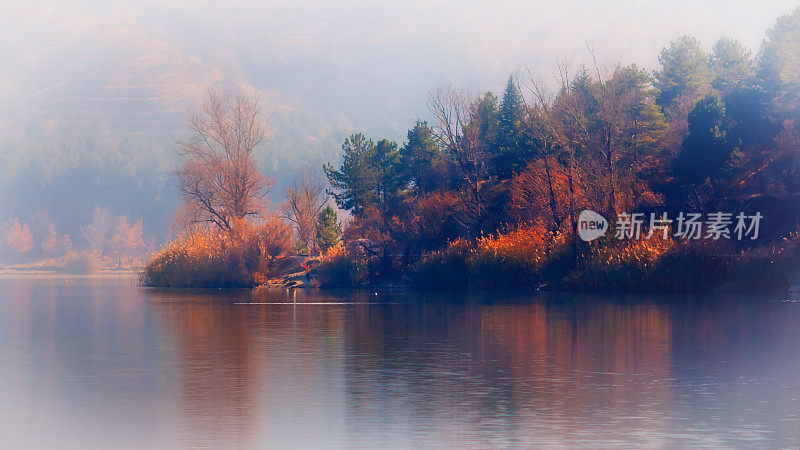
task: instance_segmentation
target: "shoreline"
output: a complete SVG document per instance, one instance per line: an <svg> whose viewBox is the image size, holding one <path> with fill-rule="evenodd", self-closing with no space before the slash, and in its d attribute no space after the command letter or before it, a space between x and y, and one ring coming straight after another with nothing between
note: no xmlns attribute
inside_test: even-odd
<svg viewBox="0 0 800 450"><path fill-rule="evenodd" d="M16 269L0 269L0 278L58 278L62 277L79 278L115 278L136 277L138 271L129 269L123 270L114 270L100 271L88 273L73 273L64 271L50 270Z"/></svg>

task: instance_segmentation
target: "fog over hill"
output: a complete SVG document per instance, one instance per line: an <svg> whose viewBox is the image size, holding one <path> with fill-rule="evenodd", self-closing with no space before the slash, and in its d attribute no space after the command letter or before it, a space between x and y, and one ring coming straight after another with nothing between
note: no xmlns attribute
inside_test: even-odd
<svg viewBox="0 0 800 450"><path fill-rule="evenodd" d="M304 167L338 159L342 139L351 132L364 131L370 136L401 140L414 120L427 117L427 92L439 83L451 83L477 90L500 90L509 74L526 65L549 77L561 56L577 65L588 61L587 45L593 47L602 64L638 62L654 70L658 52L671 38L690 33L709 46L721 36L730 36L757 50L766 28L796 5L796 1L694 1L654 2L619 0L593 5L580 1L513 1L509 2L463 1L326 2L321 0L214 2L209 1L139 2L75 1L38 2L3 0L0 18L0 163L0 222L46 216L77 243L77 228L98 203L117 214L144 218L145 235L163 237L176 199L168 174L175 161L173 140L182 135L187 108L197 104L207 88L240 86L261 92L271 140L258 156L266 174L284 182Z"/></svg>

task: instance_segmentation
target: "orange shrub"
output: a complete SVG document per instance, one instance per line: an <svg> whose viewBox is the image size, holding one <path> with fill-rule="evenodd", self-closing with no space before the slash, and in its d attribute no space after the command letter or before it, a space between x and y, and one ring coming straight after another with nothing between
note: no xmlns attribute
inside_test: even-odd
<svg viewBox="0 0 800 450"><path fill-rule="evenodd" d="M261 273L267 273L271 268L271 262L292 252L293 238L291 227L280 217L276 215L269 215L260 221L255 228L255 232L259 241L260 249L263 256L262 262L266 264L262 267Z"/></svg>
<svg viewBox="0 0 800 450"><path fill-rule="evenodd" d="M704 239L696 240L674 240L670 237L665 239L655 236L647 240L637 240L615 241L600 245L579 256L577 266L566 278L562 287L569 289L602 290L629 290L696 291L719 289L739 277L736 273L749 258L748 253L737 250L730 242Z"/></svg>
<svg viewBox="0 0 800 450"><path fill-rule="evenodd" d="M649 239L635 239L618 241L611 245L596 246L580 257L586 266L601 266L610 269L626 266L636 266L642 268L653 268L657 260L672 248L675 243L670 237L664 239L655 234Z"/></svg>
<svg viewBox="0 0 800 450"><path fill-rule="evenodd" d="M485 236L472 241L460 239L451 242L445 250L427 254L412 269L409 280L418 287L452 288L528 289L538 287L542 280L542 273L546 265L557 258L552 257L565 251L565 238L560 234L554 236L539 224L530 224L489 236Z"/></svg>
<svg viewBox="0 0 800 450"><path fill-rule="evenodd" d="M532 223L490 236L485 236L478 239L477 246L478 251L500 257L524 260L535 266L541 265L550 253L563 247L566 241L562 233L555 234L548 232L542 224Z"/></svg>
<svg viewBox="0 0 800 450"><path fill-rule="evenodd" d="M271 261L285 255L291 247L291 230L285 223L269 216L263 222L254 224L248 221L237 221L229 231L214 228L200 227L189 229L175 240L171 240L152 256L140 275L140 281L143 285L166 287L247 287L255 284L257 274L268 272Z"/></svg>

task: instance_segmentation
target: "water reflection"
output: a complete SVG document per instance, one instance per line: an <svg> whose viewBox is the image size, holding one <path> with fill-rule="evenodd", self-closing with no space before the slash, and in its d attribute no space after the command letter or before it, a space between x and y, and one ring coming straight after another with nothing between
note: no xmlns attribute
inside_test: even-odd
<svg viewBox="0 0 800 450"><path fill-rule="evenodd" d="M732 296L633 296L381 293L362 292L186 291L137 289L130 280L26 280L0 280L0 418L5 435L22 444L136 447L153 445L250 446L293 443L301 446L526 445L687 446L798 445L800 358L798 354L800 305L772 299Z"/></svg>

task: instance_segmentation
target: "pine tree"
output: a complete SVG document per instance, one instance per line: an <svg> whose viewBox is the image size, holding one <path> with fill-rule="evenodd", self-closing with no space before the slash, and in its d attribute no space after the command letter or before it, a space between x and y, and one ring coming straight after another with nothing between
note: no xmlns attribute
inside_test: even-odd
<svg viewBox="0 0 800 450"><path fill-rule="evenodd" d="M706 95L695 107L688 116L689 132L674 163L674 173L679 180L690 186L700 185L708 181L714 189L719 188L720 182L733 166L738 158L739 152L738 141L728 137L729 120L726 115L725 103L715 95Z"/></svg>
<svg viewBox="0 0 800 450"><path fill-rule="evenodd" d="M493 162L495 174L502 179L509 179L514 173L518 173L523 169L527 159L525 137L523 133L523 123L525 111L525 105L523 97L516 84L514 78L510 77L508 81L500 104L495 156Z"/></svg>
<svg viewBox="0 0 800 450"><path fill-rule="evenodd" d="M338 218L334 209L328 204L318 215L316 225L316 237L317 243L321 251L325 251L334 246L339 241L342 234L342 225Z"/></svg>
<svg viewBox="0 0 800 450"><path fill-rule="evenodd" d="M442 159L442 152L436 141L433 129L424 121L417 121L412 128L408 130L406 143L401 149L401 164L410 187L416 194L424 194L430 192L438 186L446 185L446 180L442 179L441 173Z"/></svg>
<svg viewBox="0 0 800 450"><path fill-rule="evenodd" d="M524 112L524 99L515 82L513 76L508 79L500 105L499 132L512 136L519 131Z"/></svg>
<svg viewBox="0 0 800 450"><path fill-rule="evenodd" d="M376 148L372 140L367 138L361 133L357 133L346 138L342 146L344 153L343 163L338 170L331 165L326 163L323 167L324 171L334 191L331 193L337 203L342 209L351 210L357 215L363 212L365 208L375 205L379 200L378 195L379 173L375 165Z"/></svg>
<svg viewBox="0 0 800 450"><path fill-rule="evenodd" d="M751 52L739 42L729 38L721 38L713 47L710 59L710 67L713 79L710 85L724 95L736 89L740 89L751 85L753 80L753 65Z"/></svg>
<svg viewBox="0 0 800 450"><path fill-rule="evenodd" d="M792 12L779 18L773 28L766 31L767 36L763 43L759 53L758 76L759 83L764 89L777 93L788 88L797 88L800 84L800 7Z"/></svg>
<svg viewBox="0 0 800 450"><path fill-rule="evenodd" d="M379 200L385 211L396 206L399 200L401 192L406 185L401 168L401 156L397 143L386 139L382 139L375 146L374 166L377 171L378 180L377 189L377 195Z"/></svg>
<svg viewBox="0 0 800 450"><path fill-rule="evenodd" d="M666 108L674 101L680 97L685 96L696 98L700 95L709 78L708 64L709 58L695 38L688 36L683 36L670 43L670 47L662 49L658 59L662 69L656 73L656 87L661 91L656 101L659 106Z"/></svg>
<svg viewBox="0 0 800 450"><path fill-rule="evenodd" d="M479 138L484 151L491 152L497 138L499 117L499 110L496 96L491 92L486 92L483 96L479 98L473 106L478 110L472 117L477 123L479 131Z"/></svg>

